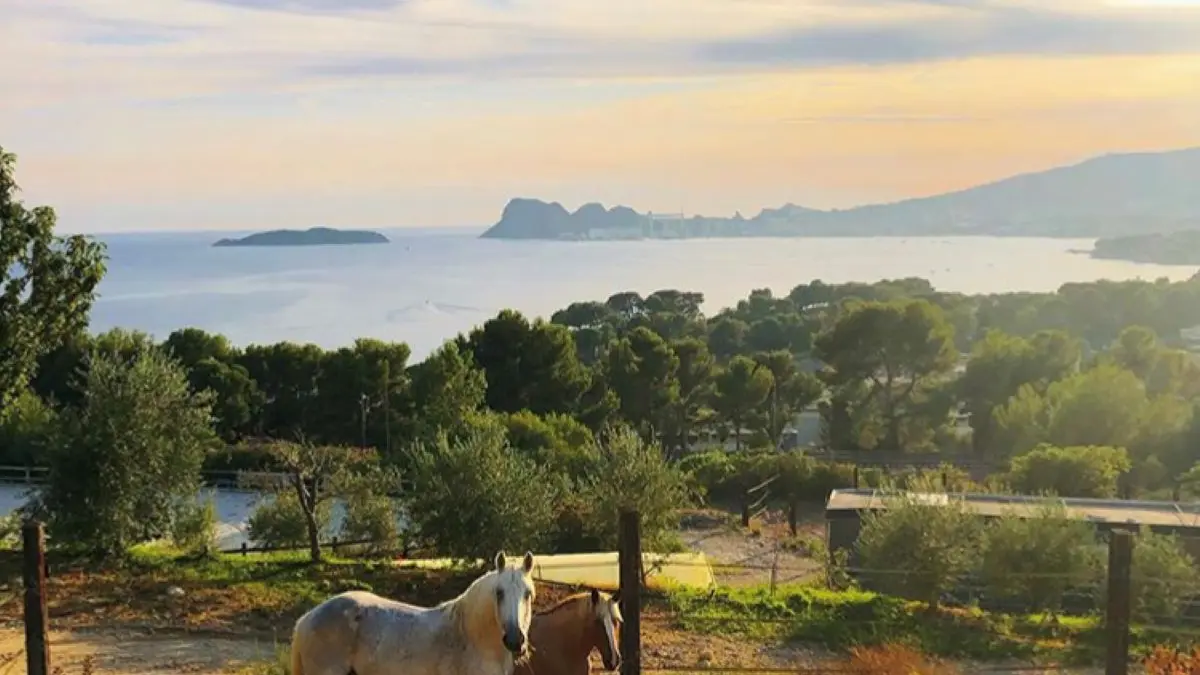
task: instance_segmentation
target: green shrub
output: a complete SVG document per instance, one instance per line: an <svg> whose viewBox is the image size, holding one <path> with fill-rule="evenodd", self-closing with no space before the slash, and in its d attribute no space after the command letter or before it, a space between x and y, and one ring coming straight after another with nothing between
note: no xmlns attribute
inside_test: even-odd
<svg viewBox="0 0 1200 675"><path fill-rule="evenodd" d="M1131 468L1129 456L1124 448L1104 446L1079 446L1063 447L1041 444L1031 450L1012 459L1008 476L1008 483L1021 494L1052 494L1063 497L1102 498L1117 496L1118 478Z"/></svg>
<svg viewBox="0 0 1200 675"><path fill-rule="evenodd" d="M1024 608L1055 612L1061 609L1063 596L1072 587L1097 584L1103 573L1103 554L1093 526L1089 523L1069 518L1065 507L1060 501L1046 501L1036 507L1032 517L1004 516L985 528L981 571L988 590L998 598L1018 600Z"/></svg>
<svg viewBox="0 0 1200 675"><path fill-rule="evenodd" d="M369 549L374 552L389 552L395 550L400 538L396 505L391 498L386 495L363 490L349 495L345 502L345 517L341 525L341 537L347 541L371 541Z"/></svg>
<svg viewBox="0 0 1200 675"><path fill-rule="evenodd" d="M939 493L902 493L885 497L885 508L864 514L858 545L865 581L886 592L897 596L922 601L936 608L942 594L950 590L977 565L981 530L979 518L961 500Z"/></svg>
<svg viewBox="0 0 1200 675"><path fill-rule="evenodd" d="M1132 614L1135 620L1151 624L1178 617L1184 607L1200 590L1200 575L1197 571L1195 560L1184 549L1178 538L1172 535L1155 534L1147 527L1143 527L1134 540L1131 577Z"/></svg>
<svg viewBox="0 0 1200 675"><path fill-rule="evenodd" d="M215 500L210 496L203 504L192 503L182 507L172 527L171 538L175 545L188 553L200 555L212 555L216 553L216 529L218 521Z"/></svg>
<svg viewBox="0 0 1200 675"><path fill-rule="evenodd" d="M249 538L259 545L271 548L301 547L308 545L308 537L304 514L296 495L291 490L282 490L276 494L264 497L248 520L247 525ZM326 502L318 506L317 515L319 529L326 533L330 527L332 511L330 504Z"/></svg>

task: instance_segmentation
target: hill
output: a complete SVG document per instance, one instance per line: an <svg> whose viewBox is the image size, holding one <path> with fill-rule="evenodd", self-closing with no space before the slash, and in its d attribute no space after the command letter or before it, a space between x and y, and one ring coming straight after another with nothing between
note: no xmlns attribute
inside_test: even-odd
<svg viewBox="0 0 1200 675"><path fill-rule="evenodd" d="M377 232L356 230L341 230L319 227L306 230L276 230L252 234L238 239L222 239L214 243L213 247L300 246L375 244L391 243L385 236Z"/></svg>
<svg viewBox="0 0 1200 675"><path fill-rule="evenodd" d="M1182 230L1174 232L1135 235L1098 239L1090 257L1104 259L1112 259L1171 265L1200 265L1200 230Z"/></svg>
<svg viewBox="0 0 1200 675"><path fill-rule="evenodd" d="M960 191L933 196L839 210L817 210L789 204L777 209L764 209L752 218L695 216L685 219L658 219L623 206L608 209L597 203L588 204L571 213L560 204L521 198L510 200L499 221L481 237L505 239L612 239L765 236L957 236L968 235L1066 237L1106 237L1179 230L1200 226L1200 192L1195 186L1200 170L1200 148L1156 153L1107 154L1073 165L1012 177Z"/></svg>

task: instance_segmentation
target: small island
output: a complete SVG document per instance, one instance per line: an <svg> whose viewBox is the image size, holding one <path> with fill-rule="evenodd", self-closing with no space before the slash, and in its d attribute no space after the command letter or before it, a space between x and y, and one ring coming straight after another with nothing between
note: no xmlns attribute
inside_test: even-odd
<svg viewBox="0 0 1200 675"><path fill-rule="evenodd" d="M316 227L306 230L276 230L252 234L242 238L232 239L222 239L214 243L213 247L258 247L281 246L305 246L383 244L390 243L389 239L377 232L360 230L340 230L322 227Z"/></svg>
<svg viewBox="0 0 1200 675"><path fill-rule="evenodd" d="M1121 260L1134 262L1170 265L1200 265L1200 230L1181 230L1173 232L1142 234L1098 239L1090 253L1091 258Z"/></svg>

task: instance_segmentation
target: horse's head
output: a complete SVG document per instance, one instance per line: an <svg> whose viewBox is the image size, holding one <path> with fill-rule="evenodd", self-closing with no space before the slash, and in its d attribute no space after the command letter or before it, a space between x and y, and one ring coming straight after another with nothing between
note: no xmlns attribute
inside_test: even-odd
<svg viewBox="0 0 1200 675"><path fill-rule="evenodd" d="M591 589L590 605L595 624L595 637L593 646L600 651L604 667L607 671L613 671L620 667L621 661L619 645L619 633L621 624L623 620L619 603L619 591L610 596L595 589Z"/></svg>
<svg viewBox="0 0 1200 675"><path fill-rule="evenodd" d="M495 559L494 603L497 622L501 630L503 643L506 649L515 656L524 656L528 649L528 633L532 616L532 609L536 591L532 577L534 562L532 553L526 551L520 568L509 568L504 553L499 551Z"/></svg>

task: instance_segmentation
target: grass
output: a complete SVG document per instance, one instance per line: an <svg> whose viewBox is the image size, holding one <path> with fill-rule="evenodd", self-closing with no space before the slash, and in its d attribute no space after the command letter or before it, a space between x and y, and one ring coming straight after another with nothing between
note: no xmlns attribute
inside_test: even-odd
<svg viewBox="0 0 1200 675"><path fill-rule="evenodd" d="M1061 617L1056 625L1049 624L1039 615L1017 616L956 608L931 611L923 605L866 591L833 591L807 586L783 586L772 595L764 588L727 589L710 593L676 589L668 595L668 606L682 629L699 632L744 636L762 640L809 643L843 653L859 647L889 644L906 645L927 655L984 660L1025 659L1071 663L1092 663L1103 656L1103 630L1098 617Z"/></svg>

